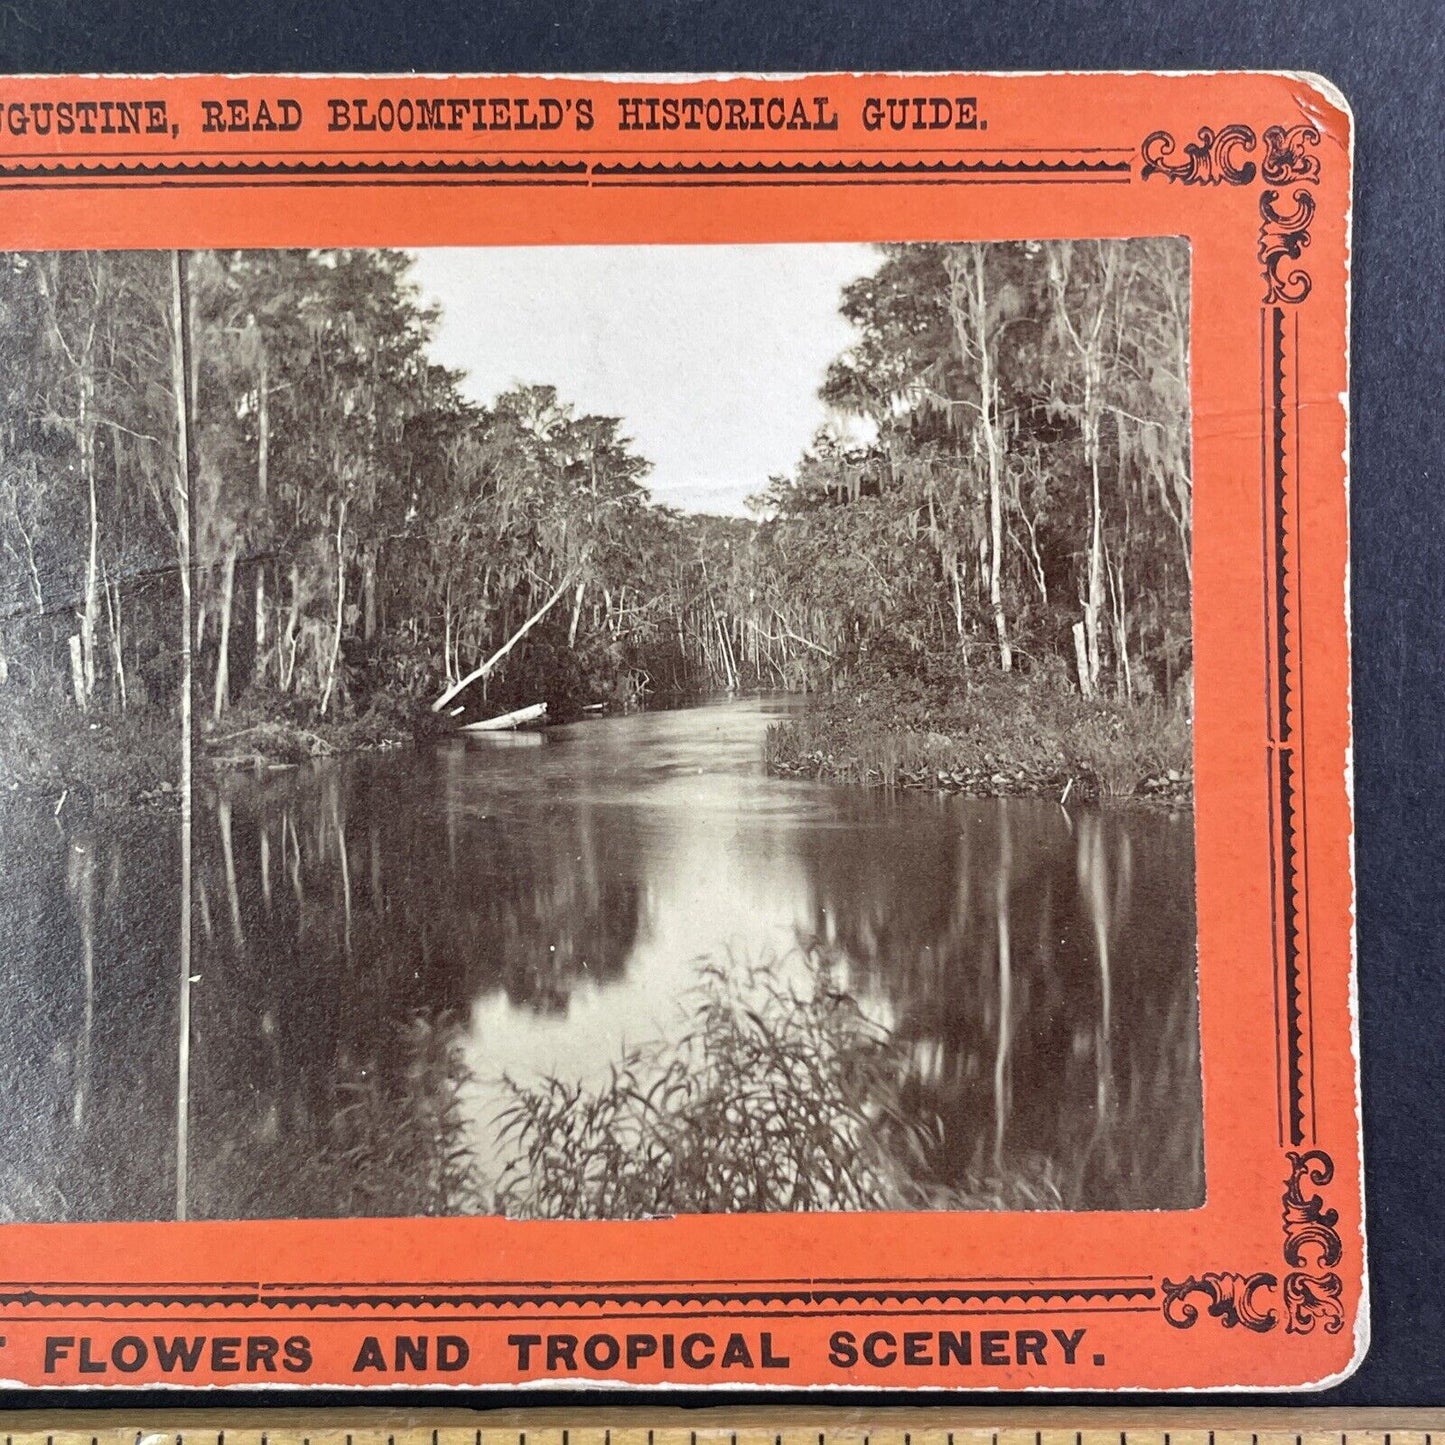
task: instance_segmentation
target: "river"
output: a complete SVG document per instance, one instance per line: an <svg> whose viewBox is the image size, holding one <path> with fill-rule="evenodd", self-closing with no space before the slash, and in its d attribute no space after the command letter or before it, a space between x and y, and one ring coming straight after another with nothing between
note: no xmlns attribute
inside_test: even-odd
<svg viewBox="0 0 1445 1445"><path fill-rule="evenodd" d="M330 760L298 769L223 777L197 807L192 976L177 970L179 844L176 817L144 812L1 831L6 1127L0 1134L0 1219L174 1218L178 1117L184 1116L185 1209L192 1218L485 1211L557 1215L755 1207L1185 1208L1204 1199L1195 961L1193 818L1188 811L886 792L767 777L761 762L764 728L796 703L767 697L593 719L532 733ZM178 1035L182 993L190 995L186 1049ZM185 1107L178 1108L180 1054L188 1054Z"/></svg>

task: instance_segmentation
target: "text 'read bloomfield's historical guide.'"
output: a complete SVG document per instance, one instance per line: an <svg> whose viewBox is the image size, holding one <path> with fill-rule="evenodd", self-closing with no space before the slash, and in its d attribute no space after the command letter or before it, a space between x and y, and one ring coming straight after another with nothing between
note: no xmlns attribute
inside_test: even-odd
<svg viewBox="0 0 1445 1445"><path fill-rule="evenodd" d="M1368 1342L1353 985L1346 402L1352 120L1329 82L1298 74L824 75L795 77L20 77L0 97L0 644L0 1379L28 1386L672 1385L1072 1390L1320 1386L1348 1374Z"/></svg>

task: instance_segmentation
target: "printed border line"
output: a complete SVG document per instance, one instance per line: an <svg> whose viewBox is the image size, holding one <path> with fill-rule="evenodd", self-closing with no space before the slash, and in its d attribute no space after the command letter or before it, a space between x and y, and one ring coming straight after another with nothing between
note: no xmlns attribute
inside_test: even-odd
<svg viewBox="0 0 1445 1445"><path fill-rule="evenodd" d="M933 174L1002 175L1012 178L1035 176L1072 180L1105 175L1128 180L1132 174L1132 161L1065 160L1051 161L1020 161L969 159L946 161L889 161L861 159L853 161L737 162L604 162L592 166L592 174L597 178L707 176L720 178L761 175L841 175L856 177L904 173Z"/></svg>
<svg viewBox="0 0 1445 1445"><path fill-rule="evenodd" d="M100 179L123 180L187 180L267 177L282 182L318 176L337 176L368 183L378 177L399 175L480 177L521 176L585 176L590 168L584 162L541 160L462 160L273 162L240 158L232 161L157 163L110 163L98 158L63 164L28 165L13 162L0 166L0 179L43 182Z"/></svg>
<svg viewBox="0 0 1445 1445"><path fill-rule="evenodd" d="M471 160L467 161L221 161L165 163L110 163L94 159L56 165L0 165L0 188L62 189L171 186L188 188L221 185L533 184L824 184L864 180L887 183L933 180L938 183L978 181L1046 182L1111 181L1122 184L1132 180L1132 159L1007 160L994 151L991 159L961 158L945 161L868 160L865 152L857 160L608 162Z"/></svg>
<svg viewBox="0 0 1445 1445"><path fill-rule="evenodd" d="M1273 555L1273 577L1267 600L1272 610L1271 638L1275 676L1275 717L1268 744L1274 759L1272 809L1278 821L1279 847L1274 885L1278 905L1287 1073L1286 1119L1289 1142L1296 1147L1313 1140L1314 1105L1311 966L1308 921L1302 672L1298 633L1300 623L1298 434L1289 430L1297 391L1298 327L1289 338L1282 306L1269 309L1267 325L1271 377L1269 399L1270 472L1267 482L1267 518Z"/></svg>
<svg viewBox="0 0 1445 1445"><path fill-rule="evenodd" d="M826 1311L799 1309L740 1309L723 1312L704 1310L601 1310L583 1313L573 1311L553 1318L536 1312L495 1313L482 1318L476 1313L447 1313L428 1311L392 1311L381 1317L356 1314L307 1314L307 1320L317 1324L346 1324L378 1321L391 1325L413 1321L421 1324L512 1323L638 1321L672 1322L694 1320L728 1323L734 1321L793 1319L849 1320L854 1319L1023 1319L1115 1314L1155 1314L1158 1306L1152 1303L1127 1305L1076 1305L1007 1307L962 1306L953 1308L837 1309ZM122 1315L102 1318L101 1323L127 1325L150 1323L164 1325L191 1319L201 1324L213 1318L205 1314L185 1313L145 1314L128 1311ZM0 1316L14 1323L44 1323L71 1324L94 1317L62 1313L29 1313ZM253 1320L257 1317L231 1314L221 1318Z"/></svg>
<svg viewBox="0 0 1445 1445"><path fill-rule="evenodd" d="M464 156L479 159L502 156L541 157L586 157L620 156L636 159L643 154L691 159L709 157L743 160L760 155L866 157L946 155L955 156L1047 156L1086 159L1098 156L1114 156L1127 163L1135 153L1132 146L1056 147L972 147L956 145L916 146L890 144L864 148L853 146L688 147L586 146L428 146L419 153L428 156ZM70 150L32 151L0 150L0 165L52 160L92 164L138 160L202 160L219 165L261 157L298 156L323 158L344 165L343 157L404 160L417 154L416 147L336 147L263 148L259 150L227 152L214 149L122 149L81 153Z"/></svg>
<svg viewBox="0 0 1445 1445"><path fill-rule="evenodd" d="M1179 146L1168 132L1156 131L1143 141L1141 180L1157 173L1182 184L1249 185L1260 174L1269 186L1260 193L1257 255L1265 283L1261 321L1261 460L1265 659L1266 763L1279 1138L1297 1147L1285 1153L1288 1175L1282 1201L1284 1280L1269 1272L1210 1271L1177 1282L1162 1280L1164 1317L1174 1328L1189 1329L1200 1320L1199 1296L1208 1314L1227 1327L1267 1333L1281 1321L1272 1296L1279 1289L1287 1334L1338 1333L1344 1328L1339 1213L1306 1186L1326 1186L1334 1180L1334 1160L1321 1148L1297 1149L1315 1139L1312 957L1309 937L1300 554L1301 487L1299 378L1300 326L1297 309L1287 330L1284 310L1306 300L1313 287L1308 272L1296 265L1308 244L1316 205L1313 193L1301 187L1293 192L1294 210L1280 210L1280 187L1293 182L1317 184L1319 131L1308 123L1264 130L1265 154L1255 167L1256 132L1245 124L1198 128L1198 141Z"/></svg>
<svg viewBox="0 0 1445 1445"><path fill-rule="evenodd" d="M108 1291L45 1291L29 1289L0 1293L0 1310L25 1310L30 1308L172 1306L199 1308L249 1308L287 1311L326 1308L381 1309L424 1308L483 1309L606 1306L714 1306L710 1313L728 1313L728 1305L815 1305L818 1313L827 1313L826 1305L979 1304L988 1301L1048 1302L1094 1301L1130 1303L1154 1301L1158 1293L1153 1284L1072 1289L1041 1282L1037 1287L1013 1289L835 1290L730 1291L662 1290L635 1293L603 1289L551 1293L499 1290L469 1292L439 1288L437 1292L340 1290L284 1295L259 1291L149 1291L144 1288Z"/></svg>
<svg viewBox="0 0 1445 1445"><path fill-rule="evenodd" d="M635 1292L653 1288L670 1289L679 1282L674 1278L549 1280L446 1280L392 1280L363 1282L317 1280L274 1282L198 1280L194 1281L148 1280L138 1286L129 1282L85 1280L0 1280L0 1295L25 1289L101 1291L141 1287L156 1290L189 1291L196 1289L269 1292L321 1292L349 1289L373 1290L383 1288L408 1294L440 1287L455 1291L507 1290L515 1293L548 1290L604 1289ZM815 1290L826 1286L853 1289L870 1286L924 1290L929 1287L978 1289L1013 1286L1031 1287L1076 1285L1081 1288L1118 1289L1155 1284L1153 1275L1056 1275L1045 1278L1018 1276L986 1276L961 1278L956 1276L770 1277L686 1281L695 1290L747 1290L775 1286L789 1290Z"/></svg>

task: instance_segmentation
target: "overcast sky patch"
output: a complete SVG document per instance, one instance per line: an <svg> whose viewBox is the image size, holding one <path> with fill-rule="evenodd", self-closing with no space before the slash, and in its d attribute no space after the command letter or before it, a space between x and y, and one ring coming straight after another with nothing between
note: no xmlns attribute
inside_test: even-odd
<svg viewBox="0 0 1445 1445"><path fill-rule="evenodd" d="M855 339L837 310L844 284L876 267L880 258L868 245L827 245L575 247L438 249L418 252L414 275L425 296L443 309L433 353L441 363L465 371L464 393L485 404L514 384L551 384L580 411L619 416L638 451L654 464L647 483L657 500L689 510L742 513L746 497L761 491L773 474L789 472L828 414L817 393L829 362Z"/></svg>

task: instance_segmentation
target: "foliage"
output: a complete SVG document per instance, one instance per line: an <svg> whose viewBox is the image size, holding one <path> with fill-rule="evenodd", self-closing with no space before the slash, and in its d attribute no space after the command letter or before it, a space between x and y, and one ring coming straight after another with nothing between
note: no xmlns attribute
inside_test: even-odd
<svg viewBox="0 0 1445 1445"><path fill-rule="evenodd" d="M339 1215L401 1214L408 1217L476 1213L479 1203L474 1156L467 1141L461 1096L471 1077L462 1058L457 1022L445 1015L433 1021L418 1015L401 1031L396 1043L397 1059L366 1070L337 1090L341 1101L319 1153L317 1168L345 1181L335 1208Z"/></svg>
<svg viewBox="0 0 1445 1445"><path fill-rule="evenodd" d="M1058 1194L1044 1165L1034 1180L982 1181L966 1192L938 1183L940 1132L901 1108L900 1090L907 1068L906 1052L833 983L826 955L813 951L805 990L786 984L781 962L746 969L729 960L705 963L689 1027L677 1041L629 1048L598 1088L549 1076L535 1085L509 1081L498 1129L512 1160L497 1189L497 1208L508 1215L529 1218L635 1218L681 1213L951 1208L1058 1207Z"/></svg>
<svg viewBox="0 0 1445 1445"><path fill-rule="evenodd" d="M1047 792L1114 798L1164 795L1176 800L1189 794L1192 776L1191 729L1183 712L1153 700L1085 699L1062 680L1036 674L1009 682L995 678L977 682L966 694L931 691L925 678L914 675L816 699L804 715L769 728L767 759L773 772L887 786L923 786L985 794Z"/></svg>
<svg viewBox="0 0 1445 1445"><path fill-rule="evenodd" d="M193 475L182 478L178 434L179 316L173 257L153 252L0 256L0 403L0 708L37 696L93 719L174 709L182 686L180 565L191 576L196 710L222 733L261 713L310 732L399 705L410 710L470 676L456 706L472 715L545 700L556 717L593 705L713 689L865 687L883 658L962 694L998 675L1046 676L1052 690L1140 705L1189 706L1191 529L1187 359L1188 251L1179 241L1149 240L882 246L878 268L845 288L840 305L856 340L830 367L821 394L837 415L791 471L759 492L757 520L679 514L648 499L647 467L617 418L581 414L550 385L518 387L482 407L429 354L436 313L421 303L404 253L382 250L198 252L188 256ZM180 549L183 496L194 526L194 556Z"/></svg>
<svg viewBox="0 0 1445 1445"><path fill-rule="evenodd" d="M302 1093L286 1101L284 1126L276 1103L258 1109L259 1100L237 1102L216 1132L217 1146L192 1160L191 1190L196 1217L230 1219L324 1216L338 1218L455 1216L481 1212L484 1203L461 1100L471 1078L461 1054L459 1025L453 1014L417 1012L405 1024L383 1026L381 1046L352 1062L321 1103L310 1106Z"/></svg>
<svg viewBox="0 0 1445 1445"><path fill-rule="evenodd" d="M1191 536L1187 354L1188 255L1178 241L884 246L879 270L845 288L842 308L859 339L830 369L822 396L855 425L822 432L792 476L775 478L760 496L766 542L787 580L781 592L846 670L882 638L916 655L950 649L958 679L1061 665L1082 693L1131 699L1173 695L1189 684Z"/></svg>
<svg viewBox="0 0 1445 1445"><path fill-rule="evenodd" d="M45 797L51 810L63 796L66 810L123 805L142 795L162 795L172 789L177 770L178 741L172 728L156 716L130 720L105 716L90 718L41 696L28 695L13 699L8 707L0 708L0 787L28 796Z"/></svg>

